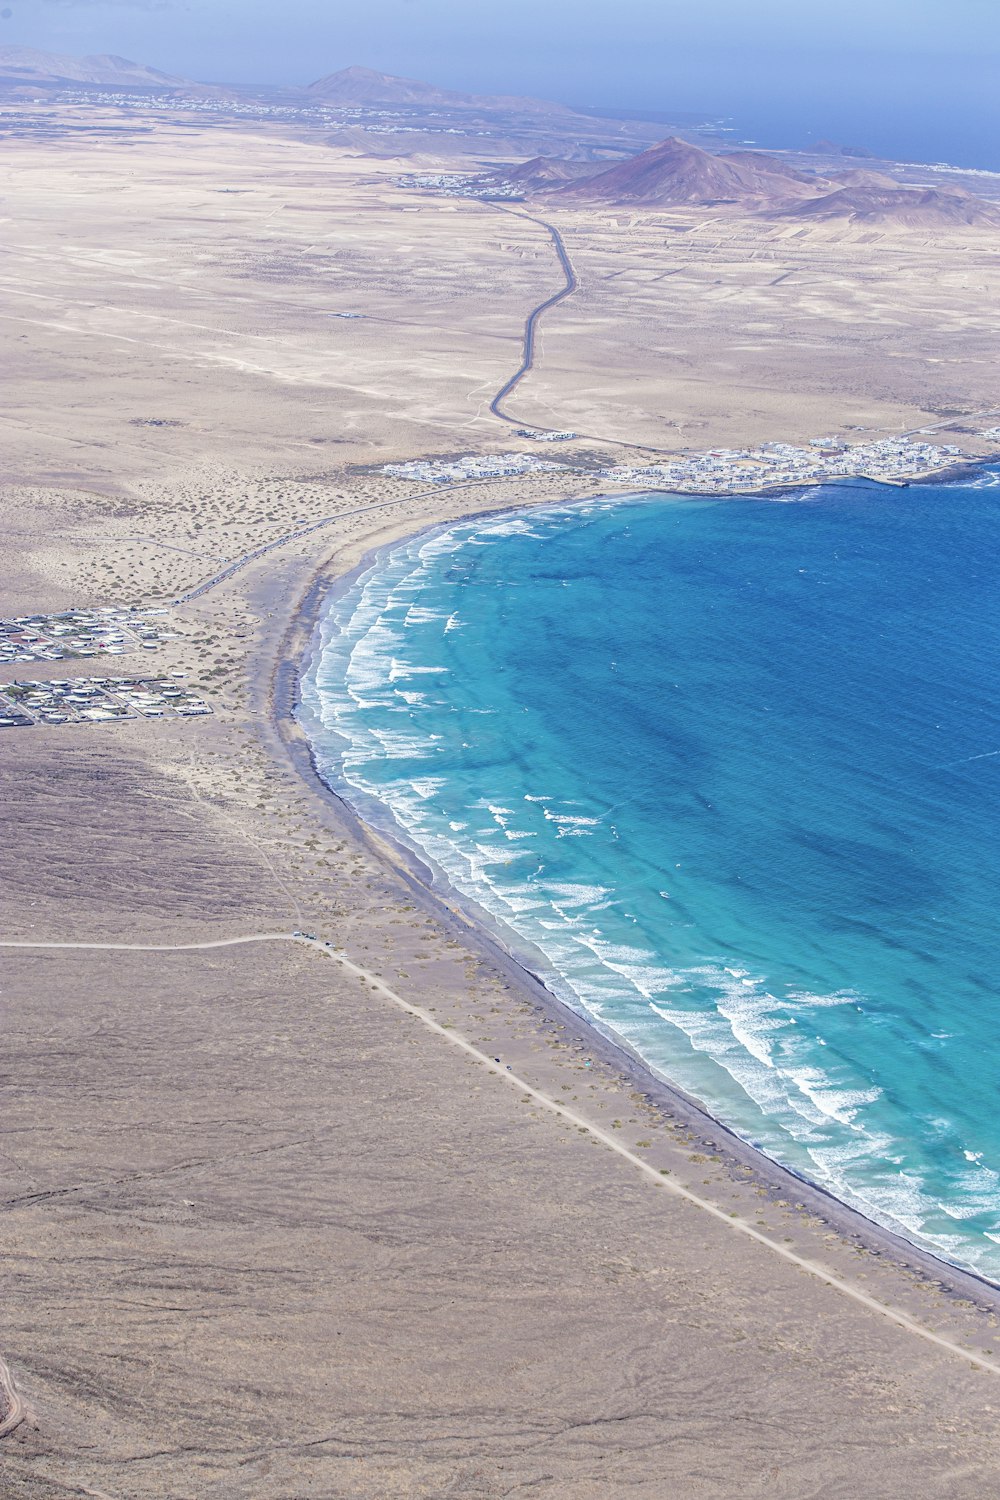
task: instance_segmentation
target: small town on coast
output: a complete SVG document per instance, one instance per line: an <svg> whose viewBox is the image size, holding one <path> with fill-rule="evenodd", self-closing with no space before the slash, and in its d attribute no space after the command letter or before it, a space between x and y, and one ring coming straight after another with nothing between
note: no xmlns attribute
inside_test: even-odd
<svg viewBox="0 0 1000 1500"><path fill-rule="evenodd" d="M866 479L896 486L921 480L970 464L960 447L952 444L936 444L907 436L851 444L838 436L812 438L808 448L780 442L767 442L756 448L711 450L705 453L642 464L617 464L597 468L541 458L521 452L385 464L381 472L399 478L440 485L550 471L587 472L588 478L620 486L713 495L765 493L778 488L815 485L838 480ZM1000 442L1000 427L979 433L982 440ZM549 441L569 441L577 434L560 432L545 435Z"/></svg>

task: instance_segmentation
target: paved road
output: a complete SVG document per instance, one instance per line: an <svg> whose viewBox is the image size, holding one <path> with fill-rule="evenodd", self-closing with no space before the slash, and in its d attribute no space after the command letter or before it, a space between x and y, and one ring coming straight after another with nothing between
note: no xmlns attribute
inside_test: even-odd
<svg viewBox="0 0 1000 1500"><path fill-rule="evenodd" d="M957 420L954 415L938 422L926 424L924 426L901 433L900 438L911 438L938 431L953 425ZM983 420L1000 416L1000 407L989 410L965 415L960 419L964 423L977 420Z"/></svg>
<svg viewBox="0 0 1000 1500"><path fill-rule="evenodd" d="M256 560L283 546L347 517L402 505L429 495L470 488L491 481L477 480L455 485L440 485L395 501L383 501L338 512L278 537L230 561L217 572L174 599L175 606L201 597ZM551 239L565 277L564 286L533 309L525 320L522 364L491 401L489 410L501 420L514 425L527 425L508 415L502 408L503 403L534 365L536 327L542 314L568 297L578 288L577 278L561 235L555 227L547 222L527 214L516 214L518 218L527 219L543 228Z"/></svg>
<svg viewBox="0 0 1000 1500"><path fill-rule="evenodd" d="M537 324L542 314L570 296L577 289L578 283L576 275L561 235L557 229L546 221L524 214L520 214L516 217L529 219L546 230L554 246L565 277L565 284L561 289L538 305L529 313L525 322L522 365L498 392L490 404L490 411L503 421L517 425L530 425L508 415L503 409L503 404L533 367Z"/></svg>
<svg viewBox="0 0 1000 1500"><path fill-rule="evenodd" d="M152 944L61 942L35 942L0 940L0 948L26 950L75 949L161 953L202 951L262 942L290 942L309 946L368 984L372 991L414 1018L447 1042L486 1067L493 1075L552 1114L595 1138L654 1183L657 1188L696 1206L730 1231L743 1235L853 1301L917 1337L981 1369L1000 1376L1000 1365L929 1329L902 1310L886 1305L830 1270L769 1237L743 1218L736 1218L661 1172L610 1134L505 1068L498 1068L496 1061L459 1035L439 1024L430 1013L396 993L377 975L352 961L326 941L294 932L268 932L186 944ZM24 1408L9 1379L3 1384L6 1367L0 1361L0 1393L20 1407L20 1415L8 1416L0 1427L0 1439L24 1418Z"/></svg>

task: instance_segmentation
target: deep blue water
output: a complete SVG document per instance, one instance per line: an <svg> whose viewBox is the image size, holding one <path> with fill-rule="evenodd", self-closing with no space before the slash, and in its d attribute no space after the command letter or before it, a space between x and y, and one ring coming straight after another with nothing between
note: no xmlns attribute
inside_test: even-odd
<svg viewBox="0 0 1000 1500"><path fill-rule="evenodd" d="M320 649L304 684L304 716L324 772L370 819L389 820L457 889L545 955L553 988L628 1040L661 1073L695 1094L744 1137L879 1220L951 1258L1000 1279L1000 613L997 587L1000 474L970 484L889 490L868 485L827 489L793 501L650 498L557 507L452 527L393 549L331 606Z"/></svg>
<svg viewBox="0 0 1000 1500"><path fill-rule="evenodd" d="M817 99L811 106L801 96L790 100L776 92L766 93L747 107L727 110L732 142L752 141L758 149L810 150L819 140L832 140L843 145L866 148L882 159L913 163L941 163L960 169L1000 173L1000 138L993 61L967 74L964 97L956 79L954 100L949 108L914 109L911 102L923 92L921 84L915 84L913 93L901 86L894 98L886 98L875 82L848 99ZM930 78L922 81L928 91L935 88Z"/></svg>

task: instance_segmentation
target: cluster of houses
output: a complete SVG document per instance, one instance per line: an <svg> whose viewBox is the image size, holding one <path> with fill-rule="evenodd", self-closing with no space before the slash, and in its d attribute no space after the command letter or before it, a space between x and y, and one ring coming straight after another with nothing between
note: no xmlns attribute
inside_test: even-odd
<svg viewBox="0 0 1000 1500"><path fill-rule="evenodd" d="M589 476L638 488L649 487L692 493L748 493L799 484L811 484L842 478L868 478L896 484L946 470L965 460L960 448L907 437L851 443L837 436L812 438L806 447L776 441L745 449L721 448L647 464L623 464L589 472ZM577 466L544 460L527 453L505 453L387 464L381 472L420 483L446 485L560 469L570 472ZM572 431L522 430L517 435L540 442L568 441L577 437ZM983 438L1000 437L1000 428L982 434Z"/></svg>
<svg viewBox="0 0 1000 1500"><path fill-rule="evenodd" d="M359 105L241 98L234 94L202 96L173 91L157 93L142 89L123 91L98 86L62 90L59 101L67 104L111 107L118 111L172 111L185 114L315 125L327 129L348 126L359 126L374 134L433 134L457 136L496 136L498 129L474 128L466 123L447 125L442 119L428 118L424 110L415 118L412 109L372 105ZM36 105L49 103L43 96L29 101Z"/></svg>
<svg viewBox="0 0 1000 1500"><path fill-rule="evenodd" d="M185 672L178 671L163 677L131 679L99 677L82 677L49 681L19 680L0 687L0 728L28 727L37 724L104 723L127 719L209 715L212 711L198 690L184 685Z"/></svg>
<svg viewBox="0 0 1000 1500"><path fill-rule="evenodd" d="M286 103L240 98L234 95L199 96L177 92L156 93L141 89L132 91L97 87L65 89L60 92L60 102L76 105L109 106L116 110L167 111L214 116L245 118L253 120L310 121L325 126L341 124L348 118L362 115L362 109L346 109L307 103ZM48 103L47 99L40 97L30 101L36 105Z"/></svg>
<svg viewBox="0 0 1000 1500"><path fill-rule="evenodd" d="M155 617L166 615L166 610L135 610L110 607L91 610L77 610L0 619L0 664L122 655L136 649L156 650L166 641L175 639L176 633Z"/></svg>
<svg viewBox="0 0 1000 1500"><path fill-rule="evenodd" d="M622 485L673 489L696 493L734 493L758 491L786 485L811 484L841 478L868 478L896 484L947 469L962 459L961 449L951 445L937 445L904 437L849 444L836 437L812 439L806 448L784 443L768 443L754 449L714 449L703 454L646 465L618 465L602 471L602 477Z"/></svg>
<svg viewBox="0 0 1000 1500"><path fill-rule="evenodd" d="M429 190L448 197L477 199L491 201L498 200L523 201L525 194L524 184L507 181L494 171L481 174L451 173L434 173L406 174L395 180L397 186L406 189Z"/></svg>
<svg viewBox="0 0 1000 1500"><path fill-rule="evenodd" d="M383 466L382 472L396 477L432 484L452 484L464 481L508 477L533 472L565 468L565 465L537 458L533 455L522 453L507 453L498 455L469 455L452 460L421 460Z"/></svg>

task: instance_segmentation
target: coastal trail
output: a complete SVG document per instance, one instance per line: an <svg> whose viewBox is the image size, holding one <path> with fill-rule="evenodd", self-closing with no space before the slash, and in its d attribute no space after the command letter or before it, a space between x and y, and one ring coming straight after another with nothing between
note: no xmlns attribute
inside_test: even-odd
<svg viewBox="0 0 1000 1500"><path fill-rule="evenodd" d="M490 1074L559 1119L592 1137L631 1165L659 1189L693 1205L732 1232L744 1236L835 1291L927 1343L982 1370L1000 1376L1000 1364L927 1327L901 1309L886 1304L818 1262L797 1253L738 1216L734 1216L661 1172L608 1132L507 1069L455 1031L437 1022L427 1010L410 1002L387 985L377 974L351 960L330 942L306 933L296 932L258 932L235 937L174 944L113 943L103 942L0 940L0 949L27 951L91 950L108 952L173 953L194 952L270 942L293 943L309 947L369 986L372 992L420 1022L425 1027L487 1069ZM7 1399L7 1415L0 1420L0 1439L24 1420L26 1409L0 1359L0 1397Z"/></svg>

